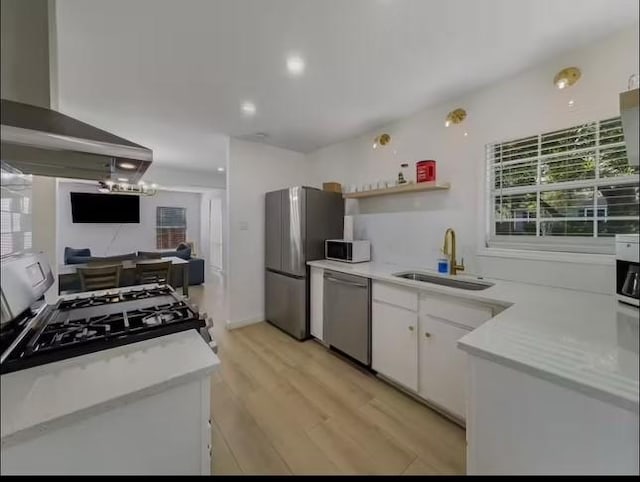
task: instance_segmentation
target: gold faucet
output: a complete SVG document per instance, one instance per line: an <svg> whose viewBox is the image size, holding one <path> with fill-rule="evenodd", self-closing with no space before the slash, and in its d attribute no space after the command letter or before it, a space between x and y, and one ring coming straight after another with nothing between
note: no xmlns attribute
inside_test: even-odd
<svg viewBox="0 0 640 482"><path fill-rule="evenodd" d="M449 256L449 275L456 275L458 271L464 271L464 258L462 258L460 266L457 264L456 253L456 239L455 232L452 228L448 228L445 233L443 250L444 254ZM449 242L449 237L451 238L451 242Z"/></svg>

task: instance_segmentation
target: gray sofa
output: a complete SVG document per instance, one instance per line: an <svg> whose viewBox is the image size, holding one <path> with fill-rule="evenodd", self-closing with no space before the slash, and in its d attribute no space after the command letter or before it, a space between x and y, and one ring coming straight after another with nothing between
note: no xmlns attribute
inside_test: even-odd
<svg viewBox="0 0 640 482"><path fill-rule="evenodd" d="M93 262L106 262L111 261L115 262L129 260L133 261L160 257L175 256L187 260L189 264L189 286L203 284L205 280L205 264L204 259L191 256L191 248L179 246L180 249L158 252L151 252L139 251L115 256L103 257L92 256L89 248L76 249L69 247L65 247L64 256L64 264L83 264ZM176 269L171 275L172 280L171 285L175 287L182 287L182 277ZM121 280L121 285L125 286L135 284L135 280L125 276Z"/></svg>

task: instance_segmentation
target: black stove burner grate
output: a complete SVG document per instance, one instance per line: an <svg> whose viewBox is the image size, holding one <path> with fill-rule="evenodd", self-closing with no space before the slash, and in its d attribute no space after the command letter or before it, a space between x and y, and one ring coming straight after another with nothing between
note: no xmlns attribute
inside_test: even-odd
<svg viewBox="0 0 640 482"><path fill-rule="evenodd" d="M16 350L0 367L0 372L5 373L98 351L191 329L199 330L205 326L205 322L193 308L184 301L176 299L176 301L143 308L131 309L84 318L74 317L74 309L58 306L58 315L65 314L60 320L60 316L48 318L48 322L39 327L20 350ZM153 289L155 297L172 293L171 289ZM140 296L140 290L135 294ZM131 291L122 294L129 295Z"/></svg>
<svg viewBox="0 0 640 482"><path fill-rule="evenodd" d="M88 297L79 297L74 299L64 300L59 303L58 310L71 310L76 309L110 304L128 301L133 301L151 298L161 296L171 295L173 291L169 286L160 286L154 288L134 289L116 293L108 293L100 295L95 295Z"/></svg>

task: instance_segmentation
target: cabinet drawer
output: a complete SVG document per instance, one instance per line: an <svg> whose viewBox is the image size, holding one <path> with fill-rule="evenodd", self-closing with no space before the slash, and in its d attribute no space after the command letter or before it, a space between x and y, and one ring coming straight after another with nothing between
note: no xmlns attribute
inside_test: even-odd
<svg viewBox="0 0 640 482"><path fill-rule="evenodd" d="M434 297L433 295L420 294L420 314L434 317L434 318L452 322L456 324L465 326L472 330L478 327L483 323L493 317L493 310L491 306L480 303L476 303L461 299L443 296Z"/></svg>
<svg viewBox="0 0 640 482"><path fill-rule="evenodd" d="M373 282L372 297L375 300L391 304L397 306L405 308L412 311L417 312L418 308L418 294L417 292L407 288L398 287L380 282Z"/></svg>

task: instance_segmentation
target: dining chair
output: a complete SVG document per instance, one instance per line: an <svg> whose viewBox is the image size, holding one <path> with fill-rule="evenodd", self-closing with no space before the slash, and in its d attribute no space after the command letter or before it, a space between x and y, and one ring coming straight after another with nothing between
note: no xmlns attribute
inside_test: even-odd
<svg viewBox="0 0 640 482"><path fill-rule="evenodd" d="M138 284L157 283L162 284L166 284L170 282L171 267L172 263L171 261L160 261L156 262L140 262L136 264L136 277Z"/></svg>
<svg viewBox="0 0 640 482"><path fill-rule="evenodd" d="M120 264L115 265L102 265L77 268L77 272L80 278L81 287L82 291L91 291L95 290L115 288L119 287L122 265Z"/></svg>

